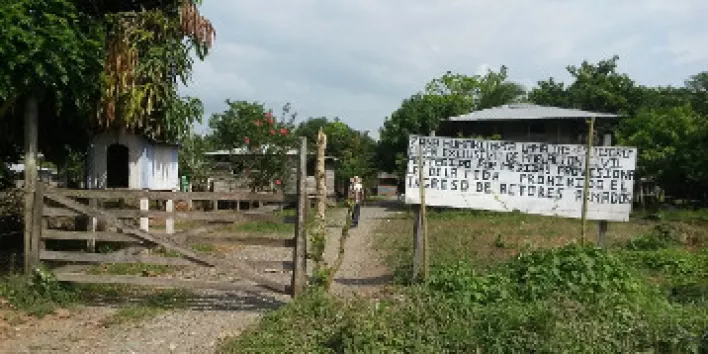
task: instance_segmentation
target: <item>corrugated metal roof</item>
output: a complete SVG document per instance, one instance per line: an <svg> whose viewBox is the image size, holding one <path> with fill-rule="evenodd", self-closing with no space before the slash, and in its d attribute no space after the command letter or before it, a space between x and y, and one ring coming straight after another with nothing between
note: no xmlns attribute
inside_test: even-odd
<svg viewBox="0 0 708 354"><path fill-rule="evenodd" d="M569 109L529 104L509 104L502 106L476 111L463 115L449 118L450 121L481 121L504 120L530 120L553 119L602 118L616 118L619 116L614 114L590 112L576 109Z"/></svg>
<svg viewBox="0 0 708 354"><path fill-rule="evenodd" d="M245 148L236 148L231 150L219 150L215 151L205 152L204 155L211 156L218 156L241 155L249 155L254 154ZM286 155L293 156L300 154L298 149L291 149L286 152ZM337 160L339 159L328 155L324 158ZM314 152L310 150L309 154L313 154Z"/></svg>

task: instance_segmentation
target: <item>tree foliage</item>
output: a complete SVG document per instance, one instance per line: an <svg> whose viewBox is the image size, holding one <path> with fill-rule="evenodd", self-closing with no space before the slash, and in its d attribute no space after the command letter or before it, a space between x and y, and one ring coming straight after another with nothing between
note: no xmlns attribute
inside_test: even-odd
<svg viewBox="0 0 708 354"><path fill-rule="evenodd" d="M199 14L195 4L190 1L176 1L171 4L153 9L119 13L106 16L109 30L101 90L101 101L96 120L97 126L104 128L128 129L162 140L175 141L188 131L193 122L201 118L199 110L194 108L194 99L182 99L177 93L178 83L187 84L191 76L192 64L192 53L202 60L212 44L215 32L210 22ZM175 105L185 109L174 109Z"/></svg>
<svg viewBox="0 0 708 354"><path fill-rule="evenodd" d="M600 112L617 113L621 115L619 126L616 131L619 144L637 147L640 155L637 164L639 177L653 178L669 196L693 199L708 199L708 156L704 152L706 148L708 120L708 73L700 73L689 78L683 87L654 87L638 86L628 75L617 71L618 56L592 64L586 61L579 66L568 66L567 70L575 80L568 86L551 78L540 82L529 94L530 100L538 104Z"/></svg>
<svg viewBox="0 0 708 354"><path fill-rule="evenodd" d="M637 115L624 121L618 133L620 144L638 147L638 171L640 176L654 178L669 196L708 200L708 130L708 117L698 114L688 104L683 106L641 110Z"/></svg>
<svg viewBox="0 0 708 354"><path fill-rule="evenodd" d="M413 95L402 102L401 106L386 119L380 131L380 138L377 157L380 168L389 172L396 171L402 176L407 162L406 153L408 142L408 136L412 134L428 134L437 128L442 120L476 110L488 108L523 100L525 92L521 85L507 81L507 68L502 66L498 72L490 71L484 75L465 75L448 72L439 78L434 79L427 84L424 91Z"/></svg>
<svg viewBox="0 0 708 354"><path fill-rule="evenodd" d="M251 181L251 189L260 191L273 185L283 185L288 182L289 173L292 165L287 152L294 147L293 131L295 115L290 113L290 106L286 104L279 119L262 104L257 102L237 101L226 100L227 108L224 112L212 115L209 124L213 132L211 137L216 148L233 151L234 171Z"/></svg>
<svg viewBox="0 0 708 354"><path fill-rule="evenodd" d="M90 133L98 129L127 129L161 140L176 141L189 132L193 122L201 117L201 103L197 99L177 96L177 84L189 81L193 52L201 60L213 40L213 28L196 10L196 4L190 0L107 1L85 0L7 0L0 5L0 79L0 123L3 133L0 137L0 155L2 166L19 158L23 143L23 115L25 98L31 95L40 99L39 114L39 148L49 160L60 166L75 158L68 156L74 152L85 150ZM106 107L114 107L113 116Z"/></svg>
<svg viewBox="0 0 708 354"><path fill-rule="evenodd" d="M360 176L366 180L370 180L375 176L376 168L374 161L376 148L376 143L368 134L356 130L352 128L338 119L330 120L324 117L318 118L311 118L299 124L296 130L296 135L306 137L308 141L308 146L316 146L317 133L321 127L327 138L327 155L337 159L336 168L337 179L343 181L347 181L354 176Z"/></svg>
<svg viewBox="0 0 708 354"><path fill-rule="evenodd" d="M531 90L529 94L529 100L535 104L566 108L574 108L597 112L612 113L618 113L631 116L636 112L642 102L641 91L632 79L626 74L617 72L618 55L609 59L599 61L596 65L585 61L579 66L569 65L566 69L574 81L568 86L551 78L545 81L540 81L537 87Z"/></svg>

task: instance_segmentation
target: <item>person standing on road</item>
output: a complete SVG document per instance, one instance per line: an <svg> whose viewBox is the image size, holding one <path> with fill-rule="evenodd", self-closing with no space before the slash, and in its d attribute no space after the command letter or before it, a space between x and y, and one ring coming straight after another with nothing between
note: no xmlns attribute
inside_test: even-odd
<svg viewBox="0 0 708 354"><path fill-rule="evenodd" d="M351 199L353 203L352 222L351 227L357 227L359 222L360 213L361 205L364 199L364 189L359 176L354 176L351 180L350 189L350 193Z"/></svg>

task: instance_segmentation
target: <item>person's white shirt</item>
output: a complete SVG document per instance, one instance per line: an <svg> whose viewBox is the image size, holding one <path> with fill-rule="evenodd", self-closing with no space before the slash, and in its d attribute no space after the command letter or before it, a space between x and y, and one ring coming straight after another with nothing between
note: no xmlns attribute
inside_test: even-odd
<svg viewBox="0 0 708 354"><path fill-rule="evenodd" d="M355 182L352 184L351 191L352 189L354 195L354 199L357 203L361 202L363 187L363 185L359 182Z"/></svg>

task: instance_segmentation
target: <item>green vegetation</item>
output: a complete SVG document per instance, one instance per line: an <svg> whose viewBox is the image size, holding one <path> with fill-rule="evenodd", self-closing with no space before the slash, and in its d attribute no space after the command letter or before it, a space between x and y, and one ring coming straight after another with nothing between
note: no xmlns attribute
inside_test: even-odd
<svg viewBox="0 0 708 354"><path fill-rule="evenodd" d="M207 253L214 253L216 249L216 247L212 244L195 244L191 246L191 248L198 252Z"/></svg>
<svg viewBox="0 0 708 354"><path fill-rule="evenodd" d="M57 308L71 305L78 299L78 295L75 290L56 281L52 274L44 270L38 270L30 277L18 275L11 275L0 278L0 298L4 298L15 308L33 316L42 317L50 313L54 312Z"/></svg>
<svg viewBox="0 0 708 354"><path fill-rule="evenodd" d="M104 264L100 265L96 265L88 270L88 274L101 274L124 275L157 276L172 273L182 268L181 266L157 265L145 264Z"/></svg>
<svg viewBox="0 0 708 354"><path fill-rule="evenodd" d="M424 352L653 352L680 353L708 351L708 272L708 224L689 215L675 216L676 221L636 219L628 223L610 224L610 247L606 250L573 242L579 233L579 221L511 213L431 211L429 225L432 268L428 284L412 284L410 280L412 218L393 218L380 233L379 247L390 252L389 265L397 270L399 283L388 296L374 300L339 300L314 291L265 317L258 326L223 345L222 353L285 352Z"/></svg>
<svg viewBox="0 0 708 354"><path fill-rule="evenodd" d="M136 322L155 317L167 310L183 308L187 306L190 293L180 290L165 290L155 293L149 294L137 303L128 305L119 309L115 313L101 321L102 325L107 327Z"/></svg>
<svg viewBox="0 0 708 354"><path fill-rule="evenodd" d="M182 290L152 290L144 288L120 285L78 284L70 284L58 282L51 272L41 269L34 272L31 277L20 275L11 275L0 277L0 299L5 299L12 308L31 316L42 317L52 313L61 308L70 308L79 304L97 302L112 302L120 304L128 302L127 306L120 309L114 315L107 319L105 325L122 323L131 320L146 318L158 314L164 310L185 307L192 293Z"/></svg>
<svg viewBox="0 0 708 354"><path fill-rule="evenodd" d="M285 234L292 235L294 231L294 225L285 223L279 222L257 221L259 222L248 222L234 225L234 227L228 229L236 229L233 231L240 232L252 233L265 234Z"/></svg>

